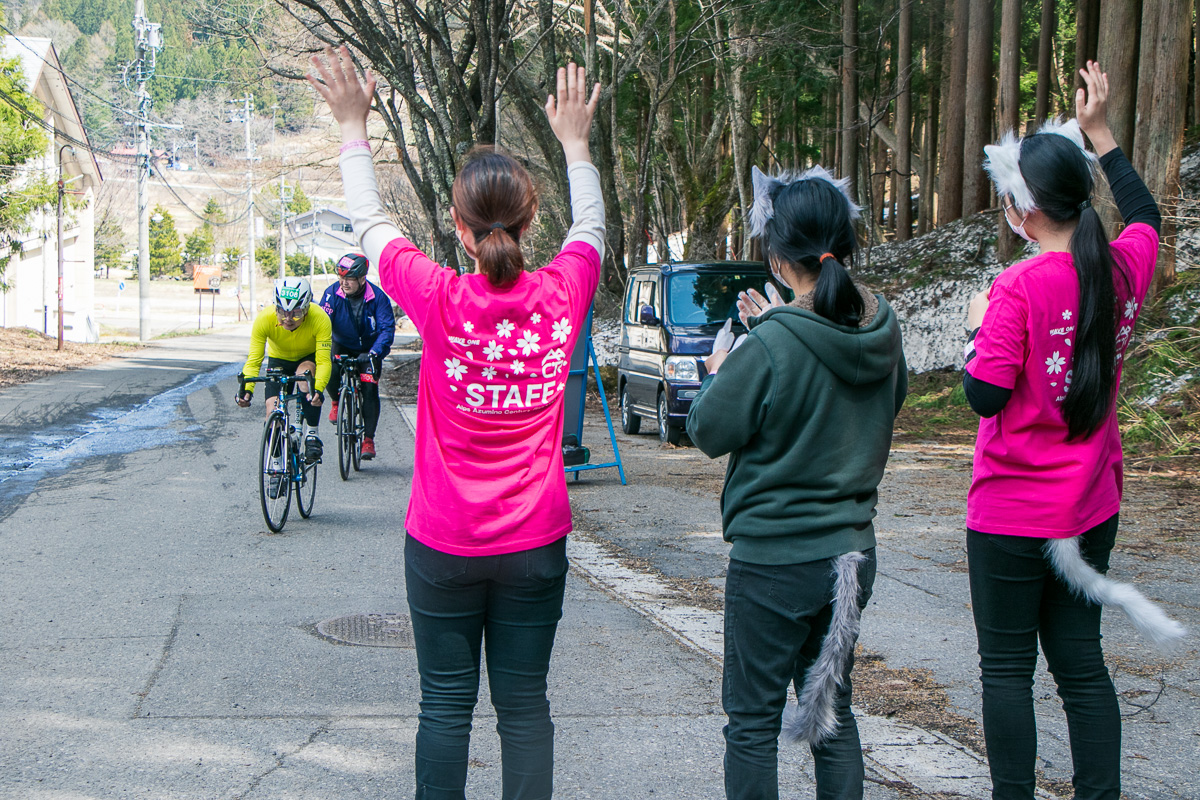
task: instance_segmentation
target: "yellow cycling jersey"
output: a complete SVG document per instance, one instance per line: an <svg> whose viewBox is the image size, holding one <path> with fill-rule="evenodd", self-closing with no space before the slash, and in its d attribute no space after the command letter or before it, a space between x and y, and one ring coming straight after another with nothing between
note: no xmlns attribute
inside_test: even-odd
<svg viewBox="0 0 1200 800"><path fill-rule="evenodd" d="M317 392L324 389L330 377L332 364L331 359L332 327L327 313L315 303L310 303L306 316L296 330L288 331L279 322L273 305L259 314L252 326L250 350L242 372L246 377L259 376L265 350L265 356L294 361L315 353L316 372L314 381ZM252 392L255 384L248 384L246 388Z"/></svg>

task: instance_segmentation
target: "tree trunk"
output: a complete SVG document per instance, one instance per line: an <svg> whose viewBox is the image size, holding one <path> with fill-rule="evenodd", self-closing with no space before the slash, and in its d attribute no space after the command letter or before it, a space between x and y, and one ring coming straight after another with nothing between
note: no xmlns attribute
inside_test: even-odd
<svg viewBox="0 0 1200 800"><path fill-rule="evenodd" d="M857 69L858 29L858 0L842 0L842 55L841 64L842 94L841 177L847 178L854 184L858 184L859 131ZM854 195L853 185L850 192Z"/></svg>
<svg viewBox="0 0 1200 800"><path fill-rule="evenodd" d="M961 217L963 196L964 146L966 103L968 30L970 18L970 6L967 0L953 0L953 14L945 40L953 45L949 69L949 86L945 117L945 135L941 152L943 161L940 173L940 188L938 202L938 224L945 224Z"/></svg>
<svg viewBox="0 0 1200 800"><path fill-rule="evenodd" d="M1087 60L1096 60L1100 23L1100 0L1077 0L1076 11L1076 38L1075 71L1072 84L1076 89L1085 85L1079 71L1085 68Z"/></svg>
<svg viewBox="0 0 1200 800"><path fill-rule="evenodd" d="M1053 79L1053 54L1056 13L1056 0L1041 0L1041 17L1038 44L1038 59L1035 110L1034 119L1031 128L1035 129L1045 121L1049 113L1050 92Z"/></svg>
<svg viewBox="0 0 1200 800"><path fill-rule="evenodd" d="M895 226L898 241L906 241L911 238L912 226L911 198L912 192L911 157L912 105L911 79L912 63L912 5L915 0L899 0L900 6L897 63L899 82L896 104L896 128L898 139L896 162L898 187L894 192L896 207Z"/></svg>
<svg viewBox="0 0 1200 800"><path fill-rule="evenodd" d="M1001 14L999 76L998 131L1019 134L1020 88L1019 82L1021 67L1020 49L1021 27L1021 0L1002 0ZM1002 216L997 221L997 249L1000 263L1008 263L1016 246L1017 238L1006 223Z"/></svg>
<svg viewBox="0 0 1200 800"><path fill-rule="evenodd" d="M993 96L994 0L970 0L970 23L968 37L968 55L966 95L966 115L964 137L964 152L962 215L968 216L990 206L990 188L982 166L983 148L990 140L993 109Z"/></svg>
<svg viewBox="0 0 1200 800"><path fill-rule="evenodd" d="M1141 22L1142 0L1105 0L1102 6L1098 52L1103 70L1117 79L1110 81L1107 108L1107 119L1115 139L1126 154L1134 153L1136 106L1138 83L1135 77L1138 71L1139 49L1139 33Z"/></svg>
<svg viewBox="0 0 1200 800"><path fill-rule="evenodd" d="M1156 290L1174 281L1176 225L1169 221L1174 215L1179 195L1179 182L1184 133L1190 31L1179 22L1192 17L1192 0L1146 0L1143 8L1137 100L1137 117L1140 130L1134 144L1135 166L1160 204L1164 219L1163 244L1160 248L1159 263L1154 285Z"/></svg>

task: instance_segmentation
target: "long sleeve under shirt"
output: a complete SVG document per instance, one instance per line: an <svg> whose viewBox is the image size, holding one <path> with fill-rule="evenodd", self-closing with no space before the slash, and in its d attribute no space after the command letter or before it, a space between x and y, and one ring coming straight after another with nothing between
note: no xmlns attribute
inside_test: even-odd
<svg viewBox="0 0 1200 800"><path fill-rule="evenodd" d="M1126 226L1136 223L1149 224L1157 233L1161 233L1161 214L1153 197L1119 146L1110 151L1100 158L1100 163L1109 182L1114 198ZM986 418L995 416L1006 406L1012 395L1012 389L1001 387L976 378L964 369L963 387L969 403L975 412ZM980 329L970 331L965 349L966 362L970 362L975 356L974 341Z"/></svg>

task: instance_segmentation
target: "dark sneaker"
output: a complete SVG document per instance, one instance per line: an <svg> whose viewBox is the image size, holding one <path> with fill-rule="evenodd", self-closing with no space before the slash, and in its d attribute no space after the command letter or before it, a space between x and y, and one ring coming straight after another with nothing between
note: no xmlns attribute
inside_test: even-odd
<svg viewBox="0 0 1200 800"><path fill-rule="evenodd" d="M323 454L323 443L317 435L311 433L306 436L305 443L305 458L308 463L315 463L320 462Z"/></svg>
<svg viewBox="0 0 1200 800"><path fill-rule="evenodd" d="M268 492L268 497L271 499L276 499L280 496L284 480L284 476L279 474L272 474L270 477Z"/></svg>
<svg viewBox="0 0 1200 800"><path fill-rule="evenodd" d="M332 422L336 423L339 408L339 404L337 400L332 400L331 407L328 419Z"/></svg>
<svg viewBox="0 0 1200 800"><path fill-rule="evenodd" d="M376 454L373 438L369 437L364 437L361 450L361 460L370 460L374 458Z"/></svg>

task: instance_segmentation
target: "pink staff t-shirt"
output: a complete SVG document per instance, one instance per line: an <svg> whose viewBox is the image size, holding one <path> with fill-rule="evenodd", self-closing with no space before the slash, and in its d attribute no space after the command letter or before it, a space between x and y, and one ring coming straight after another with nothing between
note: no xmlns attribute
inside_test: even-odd
<svg viewBox="0 0 1200 800"><path fill-rule="evenodd" d="M1080 534L1119 512L1123 474L1122 450L1115 409L1092 436L1068 442L1062 405L1071 387L1073 346L1079 302L1078 280L1070 253L1049 252L1014 265L997 276L989 292L990 302L975 342L976 356L965 367L974 378L1012 390L1011 398L998 415L980 420L968 500L967 527L983 533L1062 538ZM1111 245L1118 267L1113 273L1117 299L1117 379L1119 387L1123 357L1154 272L1159 237L1151 225L1131 223Z"/></svg>
<svg viewBox="0 0 1200 800"><path fill-rule="evenodd" d="M481 274L460 275L434 262L403 236L385 246L378 265L381 286L407 313L423 339L417 409L414 476L406 521L408 533L431 548L454 555L481 556L509 553L539 547L560 539L572 530L562 457L563 399L571 355L599 281L601 262L597 250L587 242L570 241L546 268L522 274L512 286L498 290Z"/></svg>

